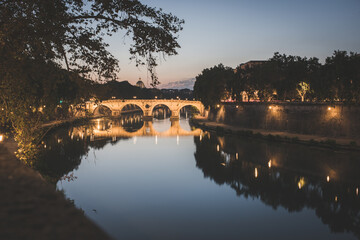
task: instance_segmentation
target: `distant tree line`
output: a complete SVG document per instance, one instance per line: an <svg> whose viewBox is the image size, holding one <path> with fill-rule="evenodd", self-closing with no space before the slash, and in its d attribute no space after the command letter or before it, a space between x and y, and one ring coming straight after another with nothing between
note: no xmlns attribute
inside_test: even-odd
<svg viewBox="0 0 360 240"><path fill-rule="evenodd" d="M360 54L343 51L335 51L331 57L327 57L324 64L319 63L319 59L314 57L310 58L274 53L274 56L267 61L249 62L249 64L243 64L233 69L220 64L211 68L205 69L196 78L194 89L194 96L199 99L207 106L218 104L221 100L248 101L272 101L276 100L281 101L307 101L318 102L327 101L331 102L336 101L351 103L360 103Z"/></svg>

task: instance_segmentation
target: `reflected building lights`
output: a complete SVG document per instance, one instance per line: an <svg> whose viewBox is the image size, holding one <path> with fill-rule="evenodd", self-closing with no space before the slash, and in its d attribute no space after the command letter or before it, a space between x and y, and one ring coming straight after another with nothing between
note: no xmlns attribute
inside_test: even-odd
<svg viewBox="0 0 360 240"><path fill-rule="evenodd" d="M301 177L299 181L298 182L298 188L301 189L302 189L305 184L305 180L304 177Z"/></svg>
<svg viewBox="0 0 360 240"><path fill-rule="evenodd" d="M272 160L270 159L268 163L268 167L271 168L272 164Z"/></svg>
<svg viewBox="0 0 360 240"><path fill-rule="evenodd" d="M177 135L177 145L179 145L179 135Z"/></svg>
<svg viewBox="0 0 360 240"><path fill-rule="evenodd" d="M155 144L158 144L158 136L156 134L155 139Z"/></svg>
<svg viewBox="0 0 360 240"><path fill-rule="evenodd" d="M360 189L356 188L356 195L359 195L359 190Z"/></svg>
<svg viewBox="0 0 360 240"><path fill-rule="evenodd" d="M219 152L220 148L219 144L218 146L217 144L217 152Z"/></svg>
<svg viewBox="0 0 360 240"><path fill-rule="evenodd" d="M137 137L135 137L137 136L133 137L133 144L136 144L137 142Z"/></svg>
<svg viewBox="0 0 360 240"><path fill-rule="evenodd" d="M330 182L330 176L327 176L326 180L328 181L326 182Z"/></svg>
<svg viewBox="0 0 360 240"><path fill-rule="evenodd" d="M236 153L236 160L238 160L238 153Z"/></svg>
<svg viewBox="0 0 360 240"><path fill-rule="evenodd" d="M4 139L3 135L0 135L0 141L1 143Z"/></svg>
<svg viewBox="0 0 360 240"><path fill-rule="evenodd" d="M258 169L256 167L254 173L255 178L259 177L258 176Z"/></svg>

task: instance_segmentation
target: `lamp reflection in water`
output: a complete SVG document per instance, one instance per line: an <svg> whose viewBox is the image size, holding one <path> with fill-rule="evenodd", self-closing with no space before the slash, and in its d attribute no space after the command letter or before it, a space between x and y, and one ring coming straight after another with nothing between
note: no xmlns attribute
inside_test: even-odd
<svg viewBox="0 0 360 240"><path fill-rule="evenodd" d="M330 182L330 176L327 176L326 180L328 181L326 182Z"/></svg>
<svg viewBox="0 0 360 240"><path fill-rule="evenodd" d="M0 141L1 143L4 139L3 135L0 135Z"/></svg>
<svg viewBox="0 0 360 240"><path fill-rule="evenodd" d="M298 182L298 188L301 189L302 189L305 184L305 180L304 177L301 177L299 181Z"/></svg>
<svg viewBox="0 0 360 240"><path fill-rule="evenodd" d="M258 170L259 169L255 168L255 172L254 175L256 179L258 176Z"/></svg>
<svg viewBox="0 0 360 240"><path fill-rule="evenodd" d="M271 168L272 164L272 160L270 159L268 163L268 167Z"/></svg>

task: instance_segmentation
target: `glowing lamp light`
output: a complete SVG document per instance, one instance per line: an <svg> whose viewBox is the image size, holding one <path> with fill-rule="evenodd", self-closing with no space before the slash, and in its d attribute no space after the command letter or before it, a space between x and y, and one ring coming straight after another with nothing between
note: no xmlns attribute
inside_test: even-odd
<svg viewBox="0 0 360 240"><path fill-rule="evenodd" d="M218 104L215 106L218 108L221 106Z"/></svg>
<svg viewBox="0 0 360 240"><path fill-rule="evenodd" d="M272 164L272 160L270 159L268 163L268 167L271 168Z"/></svg>
<svg viewBox="0 0 360 240"><path fill-rule="evenodd" d="M135 99L138 97L134 96L132 97Z"/></svg>
<svg viewBox="0 0 360 240"><path fill-rule="evenodd" d="M159 97L155 96L155 100L156 99Z"/></svg>
<svg viewBox="0 0 360 240"><path fill-rule="evenodd" d="M258 176L258 169L256 167L255 170L254 175L256 179Z"/></svg>
<svg viewBox="0 0 360 240"><path fill-rule="evenodd" d="M330 107L328 107L328 111L331 111L333 109Z"/></svg>
<svg viewBox="0 0 360 240"><path fill-rule="evenodd" d="M238 153L236 153L236 160L238 160Z"/></svg>
<svg viewBox="0 0 360 240"><path fill-rule="evenodd" d="M218 146L217 144L217 150L219 153L220 148L219 144Z"/></svg>
<svg viewBox="0 0 360 240"><path fill-rule="evenodd" d="M236 104L236 108L239 108L238 104L237 106Z"/></svg>
<svg viewBox="0 0 360 240"><path fill-rule="evenodd" d="M0 135L0 141L1 143L4 139L4 136L2 135Z"/></svg>
<svg viewBox="0 0 360 240"><path fill-rule="evenodd" d="M272 109L272 106L267 107L270 109Z"/></svg>
<svg viewBox="0 0 360 240"><path fill-rule="evenodd" d="M330 177L328 175L326 179L328 183L329 181L330 183Z"/></svg>
<svg viewBox="0 0 360 240"><path fill-rule="evenodd" d="M335 202L339 201L338 200L338 197L336 195L335 197Z"/></svg>
<svg viewBox="0 0 360 240"><path fill-rule="evenodd" d="M359 190L360 189L356 188L356 195L359 195Z"/></svg>

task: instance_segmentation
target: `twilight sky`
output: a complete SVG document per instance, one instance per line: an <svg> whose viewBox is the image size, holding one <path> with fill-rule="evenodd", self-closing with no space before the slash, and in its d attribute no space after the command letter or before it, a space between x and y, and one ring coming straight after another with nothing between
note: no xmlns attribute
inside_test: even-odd
<svg viewBox="0 0 360 240"><path fill-rule="evenodd" d="M185 20L184 30L180 32L179 42L182 48L177 50L179 54L162 61L157 69L160 82L165 83L196 77L204 69L222 63L227 66L235 67L241 63L251 60L265 60L271 57L275 51L287 54L319 58L321 62L335 50L342 50L360 52L360 0L221 0L139 0L146 5L160 7L166 12L170 12ZM120 80L127 80L134 85L140 76L147 87L151 80L145 68L136 68L134 63L129 60L128 50L130 39L124 39L122 34L118 34L109 39L110 50L120 61L121 71L119 75Z"/></svg>

